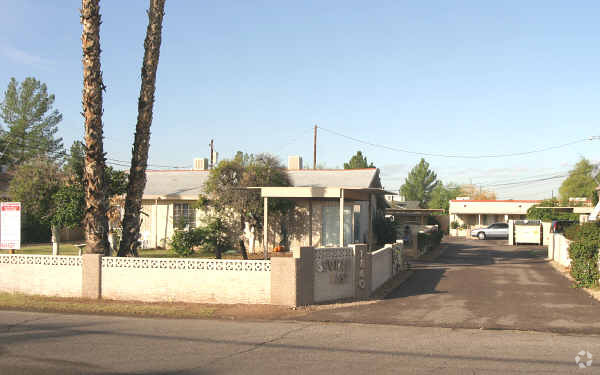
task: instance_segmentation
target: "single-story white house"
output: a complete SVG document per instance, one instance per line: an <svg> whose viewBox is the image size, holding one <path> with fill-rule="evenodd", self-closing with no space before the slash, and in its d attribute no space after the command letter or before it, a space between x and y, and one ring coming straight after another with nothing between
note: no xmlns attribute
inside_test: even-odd
<svg viewBox="0 0 600 375"><path fill-rule="evenodd" d="M386 208L385 200L377 198L385 193L381 186L378 168L339 170L312 170L302 169L301 157L290 157L287 171L292 187L259 187L263 199L284 198L293 200L298 208L299 216L287 223L288 242L290 247L309 246L338 246L356 243L373 243L372 224L375 210ZM193 170L147 170L147 181L142 200L141 231L142 248L166 247L176 228L201 226L204 211L192 208L194 202L198 200L210 172L206 167L207 163L199 162L196 158ZM263 250L264 235L247 230L247 248L249 252L258 252ZM281 240L281 223L276 224L269 221L267 237L268 249L278 245ZM342 226L339 222L343 214Z"/></svg>
<svg viewBox="0 0 600 375"><path fill-rule="evenodd" d="M457 199L455 200L450 200L449 209L450 223L456 222L461 226L467 227L489 225L498 222L507 222L512 219L517 220L526 218L527 210L534 205L538 204L542 201L536 200L481 200Z"/></svg>

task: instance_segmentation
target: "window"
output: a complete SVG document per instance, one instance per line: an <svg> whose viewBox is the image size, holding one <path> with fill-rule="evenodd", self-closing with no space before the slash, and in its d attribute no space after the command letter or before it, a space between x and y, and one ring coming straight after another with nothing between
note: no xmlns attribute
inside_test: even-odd
<svg viewBox="0 0 600 375"><path fill-rule="evenodd" d="M323 206L322 211L321 246L339 246L339 206ZM353 206L346 206L344 209L344 246L353 242Z"/></svg>
<svg viewBox="0 0 600 375"><path fill-rule="evenodd" d="M174 228L180 229L184 229L189 226L189 228L195 227L195 209L191 208L189 204L185 203L175 203L173 208L173 212Z"/></svg>

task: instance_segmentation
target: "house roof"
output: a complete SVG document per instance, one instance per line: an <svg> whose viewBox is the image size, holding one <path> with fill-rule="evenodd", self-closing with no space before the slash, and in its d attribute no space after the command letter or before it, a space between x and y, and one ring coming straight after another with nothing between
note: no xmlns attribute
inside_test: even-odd
<svg viewBox="0 0 600 375"><path fill-rule="evenodd" d="M203 191L203 187L208 178L209 171L205 170L148 170L146 175L147 181L143 196L143 199L169 198L174 199L196 199ZM367 169L331 170L287 170L292 186L297 187L338 187L362 189L375 188L381 188L378 169L374 168Z"/></svg>
<svg viewBox="0 0 600 375"><path fill-rule="evenodd" d="M379 173L378 169L374 168L367 169L323 170L288 170L288 174L292 186L297 187L334 187L369 188L380 188Z"/></svg>
<svg viewBox="0 0 600 375"><path fill-rule="evenodd" d="M146 174L147 181L143 196L143 199L171 198L176 199L197 199L202 192L204 184L209 177L209 171L203 170L148 170Z"/></svg>

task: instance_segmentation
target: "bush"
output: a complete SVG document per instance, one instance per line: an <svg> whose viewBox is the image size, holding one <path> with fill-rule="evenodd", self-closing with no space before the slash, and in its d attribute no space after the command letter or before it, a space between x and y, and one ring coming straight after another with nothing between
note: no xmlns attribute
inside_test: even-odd
<svg viewBox="0 0 600 375"><path fill-rule="evenodd" d="M181 256L186 257L192 255L195 247L200 246L204 243L206 237L206 233L204 228L194 228L187 231L181 230L177 230L173 235L170 242L171 247L172 251Z"/></svg>
<svg viewBox="0 0 600 375"><path fill-rule="evenodd" d="M386 244L393 243L396 241L397 237L396 228L393 222L390 218L386 218L383 214L377 214L375 218L373 225L373 229L376 237L378 246L382 246Z"/></svg>
<svg viewBox="0 0 600 375"><path fill-rule="evenodd" d="M452 221L450 225L451 229L458 229L460 227L460 223L457 221Z"/></svg>
<svg viewBox="0 0 600 375"><path fill-rule="evenodd" d="M527 219L532 220L540 220L548 222L555 220L562 220L579 221L579 214L576 214L568 212L562 212L555 209L549 208L541 208L534 206L529 208L527 212Z"/></svg>
<svg viewBox="0 0 600 375"><path fill-rule="evenodd" d="M420 253L428 250L433 249L439 246L443 237L443 232L439 231L434 231L430 233L419 232L417 235L417 247Z"/></svg>
<svg viewBox="0 0 600 375"><path fill-rule="evenodd" d="M598 268L598 249L600 245L600 226L595 223L586 223L582 225L572 225L565 230L565 237L572 241L569 247L569 255L571 259L571 266L570 272L575 280L575 287L593 287L597 286L600 275Z"/></svg>

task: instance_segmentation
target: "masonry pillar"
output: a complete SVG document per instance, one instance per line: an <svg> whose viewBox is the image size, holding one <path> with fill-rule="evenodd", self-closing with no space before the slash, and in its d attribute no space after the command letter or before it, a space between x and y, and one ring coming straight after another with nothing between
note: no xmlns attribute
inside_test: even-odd
<svg viewBox="0 0 600 375"><path fill-rule="evenodd" d="M355 296L358 299L365 299L369 297L371 293L371 254L368 250L369 246L366 244L356 244L350 245L354 251L354 274Z"/></svg>
<svg viewBox="0 0 600 375"><path fill-rule="evenodd" d="M101 273L102 269L101 264L103 254L82 254L82 297L92 299L100 299L102 295L101 292Z"/></svg>

